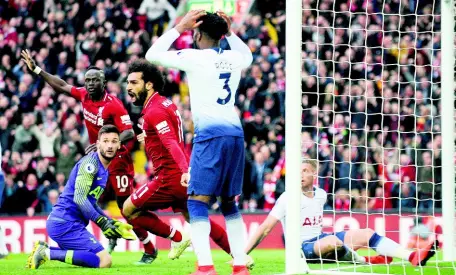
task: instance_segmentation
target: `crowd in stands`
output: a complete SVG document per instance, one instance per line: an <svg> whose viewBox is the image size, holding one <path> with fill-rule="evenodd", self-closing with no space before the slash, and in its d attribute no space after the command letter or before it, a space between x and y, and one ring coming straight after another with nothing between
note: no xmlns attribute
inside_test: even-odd
<svg viewBox="0 0 456 275"><path fill-rule="evenodd" d="M383 5L382 1L344 0L303 0L303 71L302 75L303 111L302 156L320 159L318 185L330 193L327 209L362 211L369 209L412 208L432 209L440 206L440 149L441 140L439 119L440 77L440 17L428 14L439 13L439 5L431 1L410 1L410 6L399 5L400 0L393 0ZM92 64L106 71L107 91L122 100L134 122L139 118L140 110L132 105L125 91L128 63L143 56L158 35L162 34L175 17L179 0L145 0L141 1L113 0L72 0L64 1L42 0L13 0L0 2L0 141L3 151L2 162L5 184L0 213L33 215L48 213L58 197L73 166L83 156L88 140L80 104L69 96L57 93L27 69L20 59L20 50L29 49L40 67L76 86L83 86L85 70ZM285 133L285 0L257 0L243 24L235 27L235 32L249 45L254 57L254 64L243 73L236 100L236 106L245 130L246 157L243 195L239 199L239 207L247 211L259 209L270 210L278 197L284 191L285 161L284 151ZM183 118L186 153L191 154L193 129L186 76L180 71L162 69L167 79L165 92L178 106ZM153 166L146 158L142 147L137 144L133 153L137 185L143 184L152 176ZM175 49L192 47L191 33L184 33L175 43ZM229 47L224 40L221 46Z"/></svg>

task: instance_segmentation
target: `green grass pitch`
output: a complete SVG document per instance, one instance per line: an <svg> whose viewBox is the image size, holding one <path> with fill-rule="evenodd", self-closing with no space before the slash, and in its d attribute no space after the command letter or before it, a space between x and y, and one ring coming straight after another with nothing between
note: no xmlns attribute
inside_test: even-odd
<svg viewBox="0 0 456 275"><path fill-rule="evenodd" d="M113 254L113 266L109 269L98 270L94 269L76 267L58 262L48 262L37 270L29 270L25 268L27 254L19 254L11 255L6 259L0 260L0 274L11 275L35 274L56 275L75 274L79 275L86 274L131 274L138 275L143 274L166 275L182 275L192 273L195 269L196 258L193 252L187 252L182 255L180 259L172 261L167 258L167 251L162 251L157 259L153 264L144 266L137 266L132 264L141 257L141 253L136 253L126 252ZM383 265L369 266L363 266L347 264L324 264L323 269L328 270L338 268L346 272L352 272L354 271L368 274L372 272L388 274L402 274L413 275L417 274L432 275L452 275L456 274L455 263L450 262L435 264L436 256L423 268L416 268L409 265L403 266L399 263L387 266ZM285 255L284 250L257 250L251 254L254 259L256 264L254 270L250 273L261 275L284 274L284 263ZM216 249L213 253L214 260L217 270L220 275L227 275L231 273L231 269L227 262L231 259L223 252ZM310 269L322 269L321 264L312 264ZM437 257L441 257L439 253Z"/></svg>

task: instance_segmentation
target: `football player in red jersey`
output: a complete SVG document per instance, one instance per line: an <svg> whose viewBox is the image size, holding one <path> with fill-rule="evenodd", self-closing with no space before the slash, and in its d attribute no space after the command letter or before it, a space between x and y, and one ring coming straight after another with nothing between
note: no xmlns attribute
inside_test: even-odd
<svg viewBox="0 0 456 275"><path fill-rule="evenodd" d="M153 180L137 189L124 203L123 214L133 226L140 226L144 228L158 236L171 239L174 243L168 255L170 259L177 259L190 244L190 239L186 234L176 230L162 221L156 216L152 219L149 211L172 208L174 212L181 212L187 221L189 219L187 207L187 188L180 184L181 178L189 172L189 158L184 152L183 131L181 117L174 103L158 93L163 91L164 79L162 74L157 67L143 59L139 59L130 64L129 69L127 91L136 106L143 106L142 114L143 122L143 135L147 156L153 163L155 172ZM230 253L228 238L224 229L217 224L211 221L211 237L225 252ZM143 215L149 213L148 217Z"/></svg>
<svg viewBox="0 0 456 275"><path fill-rule="evenodd" d="M36 65L27 49L21 53L23 60L31 71L40 76L58 93L66 93L82 103L84 119L88 132L90 144L86 149L86 154L96 150L96 141L98 136L98 132L104 124L113 124L121 131L120 138L123 145L112 162L109 168L109 176L107 188L112 188L116 195L118 205L121 210L125 200L129 197L133 190L134 172L133 163L129 149L125 145L135 137L130 118L121 101L117 98L108 94L105 89L106 83L104 72L98 68L94 67L89 67L85 75L85 87L75 87L67 83L61 79L44 71ZM146 230L135 227L134 231L138 238L144 242L145 252L139 263L151 263L156 257L156 252L154 247ZM114 249L115 244L115 240L110 240L110 249ZM144 240L150 240L145 243Z"/></svg>

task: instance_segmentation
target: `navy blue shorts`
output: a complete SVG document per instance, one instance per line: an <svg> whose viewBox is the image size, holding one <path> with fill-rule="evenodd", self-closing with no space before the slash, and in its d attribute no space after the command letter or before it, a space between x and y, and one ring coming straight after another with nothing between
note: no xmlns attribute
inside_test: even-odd
<svg viewBox="0 0 456 275"><path fill-rule="evenodd" d="M314 248L315 242L328 236L334 235L340 240L344 243L345 234L346 234L345 230L340 232L333 233L327 234L329 233L323 233L320 235L314 238L307 240L302 243L302 250L306 258L306 260L318 260L321 258L314 252Z"/></svg>
<svg viewBox="0 0 456 275"><path fill-rule="evenodd" d="M194 143L190 163L190 180L187 192L190 195L199 195L231 197L241 194L242 190L245 158L244 145L244 137L225 136L227 137L218 137L203 141Z"/></svg>
<svg viewBox="0 0 456 275"><path fill-rule="evenodd" d="M104 250L104 248L98 240L88 231L83 223L76 221L66 221L59 218L53 218L51 215L46 222L46 228L49 236L58 244L61 249L66 250L73 250L86 251L91 252L96 254L97 253Z"/></svg>

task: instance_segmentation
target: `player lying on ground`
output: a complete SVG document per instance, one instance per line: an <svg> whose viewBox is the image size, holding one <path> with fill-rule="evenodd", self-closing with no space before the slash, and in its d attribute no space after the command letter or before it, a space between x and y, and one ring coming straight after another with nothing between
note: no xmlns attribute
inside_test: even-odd
<svg viewBox="0 0 456 275"><path fill-rule="evenodd" d="M49 260L55 260L79 266L97 268L111 267L111 256L86 228L90 220L96 223L107 238L119 238L134 239L134 234L127 231L133 226L110 219L97 204L98 200L105 188L108 177L108 167L116 155L117 151L121 147L118 129L112 125L105 125L100 129L97 142L97 152L90 153L77 162L71 173L63 191L47 220L46 227L49 236L57 243L59 247L50 247L44 242L36 243L27 263L28 268L36 269Z"/></svg>
<svg viewBox="0 0 456 275"><path fill-rule="evenodd" d="M142 114L143 123L142 127L146 153L148 157L154 164L155 176L153 180L139 188L124 202L123 213L130 223L144 228L158 236L171 239L175 242L168 256L172 259L178 258L190 244L189 237L168 225L158 218L152 211L172 207L174 212L181 212L188 222L187 197L187 189L180 184L181 177L188 173L188 156L184 153L183 132L182 121L176 105L166 98L160 95L164 87L164 77L157 67L140 58L129 65L129 72L127 80L127 91L131 98L134 105L143 107ZM212 239L225 251L229 254L230 248L225 230L216 223L211 222L212 227L211 234Z"/></svg>
<svg viewBox="0 0 456 275"><path fill-rule="evenodd" d="M191 106L195 127L194 145L190 162L191 172L183 174L182 184L188 187L189 198L188 203L193 244L198 260L198 271L193 274L216 274L210 250L209 236L211 227L208 217L208 203L213 195L221 198L221 211L225 217L229 242L234 260L233 274L247 274L243 237L244 230L242 218L236 205L234 198L241 193L244 169L244 134L239 117L234 108L235 96L241 76L241 71L249 66L253 59L250 49L243 41L230 31L230 19L223 13L207 13L203 10L196 10L188 12L177 26L160 37L147 52L146 59L152 63L185 71L188 77ZM168 51L171 46L181 33L188 30L194 30L194 44L199 49L189 49L177 51ZM220 41L225 36L232 50L220 49Z"/></svg>
<svg viewBox="0 0 456 275"><path fill-rule="evenodd" d="M118 151L116 156L109 167L109 176L107 186L107 190L111 189L115 191L118 207L122 209L123 204L133 190L134 174L133 163L128 145L132 145L131 141L134 135L130 118L121 101L117 98L108 94L106 90L106 82L104 72L98 68L90 66L85 75L85 87L75 87L70 85L61 79L44 71L36 65L27 49L21 53L23 59L29 69L38 75L58 93L64 93L73 97L82 103L84 117L84 121L88 130L89 141L91 144L86 148L86 153L92 152L95 148L98 132L103 125L107 124L111 124L115 126L121 131L120 136L120 140L123 145ZM145 251L141 259L138 263L151 263L155 259L156 253L155 249L146 230L135 227L134 232L144 244ZM109 249L110 253L114 248L115 244L115 239L111 239Z"/></svg>
<svg viewBox="0 0 456 275"><path fill-rule="evenodd" d="M301 167L302 176L301 187L302 185L301 208L301 233L302 251L308 261L332 260L356 262L361 263L382 264L391 263L392 257L409 261L413 266L424 265L435 254L436 244L429 241L425 248L415 251L407 250L389 238L380 236L371 229L358 229L339 232L332 234L322 233L323 208L328 196L324 190L313 186L317 173L317 166L316 161L308 160L303 160ZM250 239L245 251L249 253L264 239L280 220L285 229L285 220L287 197L286 193L283 193L278 200L266 219L260 226ZM355 251L360 248L370 248L376 251L380 256L366 257L359 256Z"/></svg>

